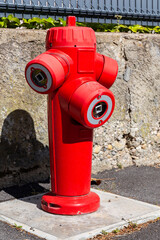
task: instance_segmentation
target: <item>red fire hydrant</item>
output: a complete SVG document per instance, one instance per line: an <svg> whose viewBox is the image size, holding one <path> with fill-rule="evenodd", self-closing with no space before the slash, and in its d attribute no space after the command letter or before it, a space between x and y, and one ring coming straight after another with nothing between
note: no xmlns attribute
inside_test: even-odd
<svg viewBox="0 0 160 240"><path fill-rule="evenodd" d="M118 68L117 61L96 52L96 39L94 31L90 28L86 27L76 27L76 18L70 15L67 19L67 26L51 28L47 33L46 42L46 52L41 54L27 64L25 73L27 81L31 88L37 92L43 94L48 94L48 119L49 141L50 157L51 183L52 191L42 197L41 203L42 209L48 212L56 214L74 215L88 213L95 211L99 208L100 202L99 196L95 192L90 192L91 170L93 135L93 129L102 125L109 119L113 112L115 103L114 96L109 89L116 79Z"/></svg>

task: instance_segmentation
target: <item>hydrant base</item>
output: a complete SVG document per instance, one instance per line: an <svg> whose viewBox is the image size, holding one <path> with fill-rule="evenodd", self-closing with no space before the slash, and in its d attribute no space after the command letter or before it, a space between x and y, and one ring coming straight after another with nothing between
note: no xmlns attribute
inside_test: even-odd
<svg viewBox="0 0 160 240"><path fill-rule="evenodd" d="M99 208L100 204L100 199L99 197L96 193L92 192L88 193L90 194L79 196L62 196L56 195L51 192L42 196L41 202L41 206L44 211L55 214L64 215L74 215L85 214L90 213L95 211Z"/></svg>

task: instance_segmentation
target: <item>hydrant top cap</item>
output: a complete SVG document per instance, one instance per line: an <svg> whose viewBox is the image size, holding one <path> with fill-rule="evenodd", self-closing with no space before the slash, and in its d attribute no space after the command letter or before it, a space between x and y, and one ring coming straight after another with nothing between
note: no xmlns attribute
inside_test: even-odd
<svg viewBox="0 0 160 240"><path fill-rule="evenodd" d="M75 16L68 16L67 19L66 23L67 23L65 27L54 27L50 29L47 31L46 42L46 48L47 50L52 48L63 47L84 47L95 48L96 46L96 40L95 33L93 29L88 27L80 27L76 26L76 20Z"/></svg>

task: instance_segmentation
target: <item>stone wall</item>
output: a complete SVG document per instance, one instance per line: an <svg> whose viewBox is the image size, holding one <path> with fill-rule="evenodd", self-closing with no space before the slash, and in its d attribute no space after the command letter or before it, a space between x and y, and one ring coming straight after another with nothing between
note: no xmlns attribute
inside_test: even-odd
<svg viewBox="0 0 160 240"><path fill-rule="evenodd" d="M4 29L0 29L0 130L1 134L0 151L0 187L10 186L16 184L23 184L34 181L43 181L49 178L49 161L47 131L47 109L46 95L40 95L31 90L27 84L24 77L24 71L26 63L45 50L44 44L46 32L44 31L35 31Z"/></svg>
<svg viewBox="0 0 160 240"><path fill-rule="evenodd" d="M117 167L119 168L129 166L134 164L139 165L151 165L160 163L160 61L160 35L96 33L97 41L97 51L111 57L117 59L119 66L119 71L117 79L114 85L111 89L115 96L116 102L116 107L113 115L109 121L103 126L94 131L93 166L93 173ZM31 90L27 84L24 77L25 64L39 54L45 51L45 41L46 31L39 30L5 29L0 29L0 131L1 135L0 146L0 187L8 186L16 184L22 184L34 181L45 181L49 176L49 159L48 146L47 123L47 106L46 95L40 95Z"/></svg>
<svg viewBox="0 0 160 240"><path fill-rule="evenodd" d="M100 52L114 58L118 61L119 71L117 79L114 85L111 89L115 95L116 101L116 107L112 118L101 128L95 130L93 171L101 171L104 169L110 169L114 167L118 167L120 168L132 165L151 165L160 163L160 35L126 34L111 34L97 33L98 51Z"/></svg>

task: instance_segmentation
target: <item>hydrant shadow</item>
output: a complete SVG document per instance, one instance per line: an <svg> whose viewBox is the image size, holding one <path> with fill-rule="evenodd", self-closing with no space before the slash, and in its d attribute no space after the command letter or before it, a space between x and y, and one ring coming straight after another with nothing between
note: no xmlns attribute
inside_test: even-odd
<svg viewBox="0 0 160 240"><path fill-rule="evenodd" d="M49 151L48 147L43 145L41 142L36 139L36 135L33 120L30 114L26 110L17 109L9 114L4 121L1 134L0 147L0 188L3 188L16 185L22 185L33 182L41 181L45 181L49 178L50 174L49 163Z"/></svg>
<svg viewBox="0 0 160 240"><path fill-rule="evenodd" d="M19 199L19 201L24 202L25 202L36 205L37 209L41 209L41 198L44 193L49 192L50 188L50 185L47 180L46 183L41 183L37 182L24 185L20 186L16 185L17 186L8 187L3 189L2 196L1 195L1 190L0 193L0 202L2 201L6 201L10 200Z"/></svg>

